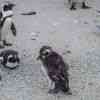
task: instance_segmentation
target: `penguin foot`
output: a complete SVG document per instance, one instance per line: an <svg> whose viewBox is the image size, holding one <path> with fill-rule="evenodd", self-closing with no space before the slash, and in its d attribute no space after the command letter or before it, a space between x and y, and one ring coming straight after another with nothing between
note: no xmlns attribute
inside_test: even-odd
<svg viewBox="0 0 100 100"><path fill-rule="evenodd" d="M76 10L76 8L70 8L70 10Z"/></svg>
<svg viewBox="0 0 100 100"><path fill-rule="evenodd" d="M87 6L84 1L82 4L82 9L88 9L92 7Z"/></svg>
<svg viewBox="0 0 100 100"><path fill-rule="evenodd" d="M8 43L3 45L7 46L12 46L12 44L10 43Z"/></svg>
<svg viewBox="0 0 100 100"><path fill-rule="evenodd" d="M12 46L12 44L10 43L5 42L7 41L3 41L4 45L7 46Z"/></svg>
<svg viewBox="0 0 100 100"><path fill-rule="evenodd" d="M70 6L70 10L76 10L76 8L72 6L71 8Z"/></svg>
<svg viewBox="0 0 100 100"><path fill-rule="evenodd" d="M62 92L68 95L72 95L72 91L71 93L70 88L64 88L63 87Z"/></svg>
<svg viewBox="0 0 100 100"><path fill-rule="evenodd" d="M50 89L48 92L48 93L53 94L57 94L59 91L59 89L57 89L53 88L55 89Z"/></svg>
<svg viewBox="0 0 100 100"><path fill-rule="evenodd" d="M90 9L92 7L86 6L82 6L82 9Z"/></svg>
<svg viewBox="0 0 100 100"><path fill-rule="evenodd" d="M73 92L69 91L64 92L63 90L64 93L68 95L72 95L72 93Z"/></svg>
<svg viewBox="0 0 100 100"><path fill-rule="evenodd" d="M76 3L74 1L71 5L70 10L76 10Z"/></svg>

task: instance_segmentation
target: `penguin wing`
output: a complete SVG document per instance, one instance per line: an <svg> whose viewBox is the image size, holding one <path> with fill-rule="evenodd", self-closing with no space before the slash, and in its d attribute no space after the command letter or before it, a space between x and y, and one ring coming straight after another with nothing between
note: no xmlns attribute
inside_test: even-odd
<svg viewBox="0 0 100 100"><path fill-rule="evenodd" d="M6 16L5 18L1 18L0 23L0 28L2 28L6 19Z"/></svg>
<svg viewBox="0 0 100 100"><path fill-rule="evenodd" d="M12 21L11 28L12 32L15 37L16 35L16 29L14 23Z"/></svg>
<svg viewBox="0 0 100 100"><path fill-rule="evenodd" d="M68 75L69 77L68 73L69 65L65 63L62 57L60 56L57 61L56 66L57 66L56 69L57 67L56 71L56 75L59 79L60 80L64 80L68 79Z"/></svg>
<svg viewBox="0 0 100 100"><path fill-rule="evenodd" d="M0 12L0 20L3 16L1 10Z"/></svg>
<svg viewBox="0 0 100 100"><path fill-rule="evenodd" d="M48 72L49 77L54 81L58 81L63 80L64 81L68 79L68 73L67 72L63 72L60 70L53 70L50 72Z"/></svg>
<svg viewBox="0 0 100 100"><path fill-rule="evenodd" d="M55 63L57 67L60 71L68 71L69 67L69 66L64 60L62 56L58 54L57 56L56 54L56 59Z"/></svg>

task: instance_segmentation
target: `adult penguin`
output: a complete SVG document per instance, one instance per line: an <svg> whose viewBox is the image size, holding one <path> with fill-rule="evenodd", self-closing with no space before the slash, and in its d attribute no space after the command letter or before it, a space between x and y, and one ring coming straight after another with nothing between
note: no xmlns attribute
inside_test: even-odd
<svg viewBox="0 0 100 100"><path fill-rule="evenodd" d="M61 91L61 92L66 93L70 95L73 93L70 92L69 83L69 79L68 75L69 77L68 73L69 65L65 63L61 55L60 55L51 48L53 47L47 46L42 46L40 49L38 59L37 57L38 61L40 59L42 61L43 65L43 73L44 71L46 76L46 73L49 78L54 84L54 88L49 90L48 92L51 93L57 93Z"/></svg>
<svg viewBox="0 0 100 100"><path fill-rule="evenodd" d="M12 12L14 5L15 7L15 4L8 2L6 2L2 7L2 17L0 25L1 32L1 36L2 46L11 46L14 41L14 36L16 36L16 30L13 20L12 15L13 17L13 10Z"/></svg>

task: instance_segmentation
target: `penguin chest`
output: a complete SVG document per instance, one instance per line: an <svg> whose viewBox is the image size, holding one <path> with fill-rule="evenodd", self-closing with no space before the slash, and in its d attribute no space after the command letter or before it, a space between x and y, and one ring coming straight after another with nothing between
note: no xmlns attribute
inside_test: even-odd
<svg viewBox="0 0 100 100"><path fill-rule="evenodd" d="M14 41L14 37L11 30L12 18L7 18L4 23L2 29L2 39L7 41L9 43L13 43Z"/></svg>
<svg viewBox="0 0 100 100"><path fill-rule="evenodd" d="M2 29L3 32L6 32L11 31L10 27L11 29L12 19L11 18L7 18L4 23Z"/></svg>

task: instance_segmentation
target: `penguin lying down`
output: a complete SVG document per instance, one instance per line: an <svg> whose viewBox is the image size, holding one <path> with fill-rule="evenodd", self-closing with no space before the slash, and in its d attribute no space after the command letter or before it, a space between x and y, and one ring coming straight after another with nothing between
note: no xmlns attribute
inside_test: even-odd
<svg viewBox="0 0 100 100"><path fill-rule="evenodd" d="M13 50L5 50L1 52L0 55L0 62L5 68L14 69L18 67L20 63L20 59L17 51Z"/></svg>
<svg viewBox="0 0 100 100"><path fill-rule="evenodd" d="M54 85L54 88L49 90L49 93L56 93L61 92L66 93L70 95L72 94L70 91L69 84L68 71L68 67L70 67L66 64L65 63L63 59L57 52L53 51L51 47L47 46L42 46L44 47L40 48L39 55L37 59L37 60L41 60L42 61L44 70L43 70L47 75L49 79L50 80L51 80Z"/></svg>

